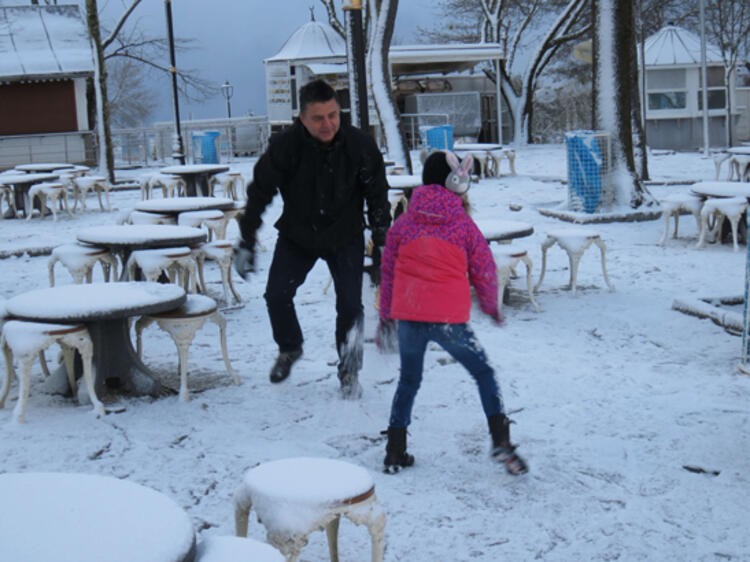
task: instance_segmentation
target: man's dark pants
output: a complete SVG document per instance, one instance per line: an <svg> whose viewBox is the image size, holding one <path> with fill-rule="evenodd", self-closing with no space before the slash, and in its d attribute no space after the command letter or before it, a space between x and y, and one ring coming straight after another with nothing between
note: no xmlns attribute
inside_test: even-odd
<svg viewBox="0 0 750 562"><path fill-rule="evenodd" d="M363 316L362 293L364 249L364 233L360 235L343 247L333 252L316 253L305 249L280 235L277 240L264 297L267 305L274 339L282 353L302 349L303 337L293 301L297 291L318 259L323 259L327 264L332 277L336 296L336 347L339 354L339 373L357 373L362 365Z"/></svg>

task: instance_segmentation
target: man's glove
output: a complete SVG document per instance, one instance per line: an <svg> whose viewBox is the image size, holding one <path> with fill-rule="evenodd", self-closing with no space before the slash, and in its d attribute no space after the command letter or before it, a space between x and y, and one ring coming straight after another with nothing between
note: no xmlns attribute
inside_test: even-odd
<svg viewBox="0 0 750 562"><path fill-rule="evenodd" d="M371 233L371 239L374 246L381 249L385 246L387 232L388 228L386 227L373 227Z"/></svg>
<svg viewBox="0 0 750 562"><path fill-rule="evenodd" d="M253 248L250 248L243 245L237 245L233 251L233 264L236 271L243 279L247 280L250 273L254 273L256 269L255 260L255 252Z"/></svg>
<svg viewBox="0 0 750 562"><path fill-rule="evenodd" d="M370 276L371 281L374 286L379 287L381 280L381 269L382 247L373 245L371 252L371 264L366 269Z"/></svg>
<svg viewBox="0 0 750 562"><path fill-rule="evenodd" d="M389 319L380 319L375 334L375 343L379 352L384 353L394 353L398 352L398 338L396 321Z"/></svg>

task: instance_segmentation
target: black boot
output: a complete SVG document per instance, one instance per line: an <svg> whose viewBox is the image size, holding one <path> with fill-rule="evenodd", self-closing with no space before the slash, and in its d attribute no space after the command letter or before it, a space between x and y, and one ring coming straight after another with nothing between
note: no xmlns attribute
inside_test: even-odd
<svg viewBox="0 0 750 562"><path fill-rule="evenodd" d="M509 427L512 422L508 417L503 414L488 417L488 423L493 445L492 447L491 456L499 462L503 463L510 474L516 475L520 475L528 472L528 466L524 459L515 452L516 446L510 442L510 436Z"/></svg>
<svg viewBox="0 0 750 562"><path fill-rule="evenodd" d="M386 455L384 461L384 472L390 474L394 474L404 468L414 465L414 457L406 452L406 436L407 432L406 428L389 427L387 432L388 436L388 441L386 447Z"/></svg>
<svg viewBox="0 0 750 562"><path fill-rule="evenodd" d="M275 383L283 382L290 374L292 365L302 356L302 350L298 349L290 352L280 352L273 367L272 368L269 375L270 382Z"/></svg>

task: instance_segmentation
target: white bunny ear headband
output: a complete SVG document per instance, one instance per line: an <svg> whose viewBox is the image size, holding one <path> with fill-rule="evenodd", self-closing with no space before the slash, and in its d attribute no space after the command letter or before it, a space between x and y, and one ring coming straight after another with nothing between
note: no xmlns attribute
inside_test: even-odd
<svg viewBox="0 0 750 562"><path fill-rule="evenodd" d="M461 195L467 192L470 186L470 176L473 164L473 157L469 153L461 162L453 152L446 152L446 160L451 169L451 172L446 179L445 183L445 187L456 194Z"/></svg>

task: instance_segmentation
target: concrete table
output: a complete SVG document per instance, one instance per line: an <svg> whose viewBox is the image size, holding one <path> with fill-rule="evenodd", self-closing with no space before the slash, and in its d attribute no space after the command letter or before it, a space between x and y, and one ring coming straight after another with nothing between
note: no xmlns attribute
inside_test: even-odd
<svg viewBox="0 0 750 562"><path fill-rule="evenodd" d="M186 183L186 192L189 197L202 196L209 196L211 192L209 180L213 175L230 170L229 166L210 164L195 164L191 165L178 165L170 166L160 169L161 173L166 174L179 175Z"/></svg>
<svg viewBox="0 0 750 562"><path fill-rule="evenodd" d="M66 163L32 163L28 164L23 164L15 166L15 170L27 173L46 173L56 171L54 170L73 169L77 167L75 165Z"/></svg>
<svg viewBox="0 0 750 562"><path fill-rule="evenodd" d="M3 508L0 512L0 560L12 562L193 562L195 555L195 536L190 517L174 500L159 491L125 480L92 474L41 472L0 474L0 495L3 499Z"/></svg>
<svg viewBox="0 0 750 562"><path fill-rule="evenodd" d="M142 363L131 344L128 320L133 317L175 309L186 301L185 291L177 285L145 282L119 282L66 285L28 291L11 298L6 303L7 313L21 320L68 324L84 324L88 328L93 344L93 359L96 394L102 398L108 389L121 390L128 394L158 396L164 393L160 383L152 371Z"/></svg>
<svg viewBox="0 0 750 562"><path fill-rule="evenodd" d="M170 198L145 200L137 203L134 207L135 210L146 212L174 215L184 212L207 210L229 210L234 208L234 201L228 198L206 197L174 197Z"/></svg>

